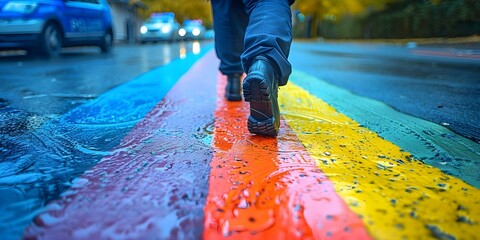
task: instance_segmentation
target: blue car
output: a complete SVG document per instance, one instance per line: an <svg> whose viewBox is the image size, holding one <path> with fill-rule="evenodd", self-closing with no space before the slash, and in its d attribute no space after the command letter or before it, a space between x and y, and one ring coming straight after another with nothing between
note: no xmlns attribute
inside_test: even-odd
<svg viewBox="0 0 480 240"><path fill-rule="evenodd" d="M0 49L23 49L49 57L54 57L59 55L62 47L81 46L99 46L103 52L109 52L113 44L113 31L111 10L106 0L0 0Z"/></svg>

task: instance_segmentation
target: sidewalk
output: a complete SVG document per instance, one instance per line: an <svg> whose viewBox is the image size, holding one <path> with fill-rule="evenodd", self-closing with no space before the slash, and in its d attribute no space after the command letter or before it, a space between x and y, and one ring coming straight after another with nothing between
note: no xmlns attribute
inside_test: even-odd
<svg viewBox="0 0 480 240"><path fill-rule="evenodd" d="M159 103L124 137L116 148L96 165L77 179L76 184L59 199L50 203L47 208L26 231L25 237L46 239L89 238L134 239L216 239L226 237L237 239L321 239L326 237L337 239L394 239L445 238L476 239L480 220L480 181L476 167L480 161L480 145L455 135L442 127L401 114L380 103L359 97L295 70L288 86L280 89L280 104L282 115L282 128L277 139L249 135L245 125L249 104L242 102L225 102L223 94L226 79L217 73L218 62L212 50L190 68ZM451 157L453 162L437 162L437 154Z"/></svg>

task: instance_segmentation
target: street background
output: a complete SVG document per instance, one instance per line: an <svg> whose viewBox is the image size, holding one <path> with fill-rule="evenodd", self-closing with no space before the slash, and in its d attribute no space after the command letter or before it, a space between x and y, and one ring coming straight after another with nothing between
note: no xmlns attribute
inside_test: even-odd
<svg viewBox="0 0 480 240"><path fill-rule="evenodd" d="M101 53L97 47L63 48L59 57L47 58L19 50L0 50L0 235L3 239L38 238L62 239L69 238L159 239L206 238L323 238L385 239L390 238L478 239L480 192L480 99L480 3L474 0L398 1L371 0L365 1L299 0L292 7L295 37L289 58L293 67L289 85L279 90L283 129L276 140L249 135L244 126L248 112L248 103L227 103L222 97L226 79L218 73L213 40L157 41L150 43L117 42L110 53ZM145 1L146 8L134 10L144 19L156 12L174 11L178 20L201 19L207 28L212 27L209 4L202 1Z"/></svg>

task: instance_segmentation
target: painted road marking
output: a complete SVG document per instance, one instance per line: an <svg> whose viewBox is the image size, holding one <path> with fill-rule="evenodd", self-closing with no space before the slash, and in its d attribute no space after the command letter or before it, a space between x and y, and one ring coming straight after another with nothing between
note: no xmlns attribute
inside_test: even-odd
<svg viewBox="0 0 480 240"><path fill-rule="evenodd" d="M281 89L280 105L283 116L289 125L313 158L317 161L319 167L334 184L336 190L347 202L352 210L358 214L366 224L371 235L378 239L417 239L430 237L447 238L451 236L460 239L477 239L480 220L480 191L464 182L437 169L414 159L409 154L390 142L383 139L373 132L365 128L306 91L291 83L286 87Z"/></svg>
<svg viewBox="0 0 480 240"><path fill-rule="evenodd" d="M335 193L332 184L319 169L287 125L283 124L278 138L267 138L251 135L248 131L246 125L249 109L247 102L229 102L223 99L226 80L223 76L218 83L217 108L215 112L215 132L213 141L214 157L211 162L210 184L205 211L204 239L217 239L225 237L233 239L323 239L328 237L334 239L369 239L362 221L349 209L344 200Z"/></svg>
<svg viewBox="0 0 480 240"><path fill-rule="evenodd" d="M295 83L307 90L309 93L323 100L332 106L341 113L346 115L362 125L377 133L382 137L394 143L401 148L409 152L417 158L428 164L437 168L450 175L457 177L480 189L480 170L480 144L474 142L456 134L443 126L427 121L399 112L383 103L378 101L357 95L347 90L337 87L303 72L294 70L291 76L291 82Z"/></svg>
<svg viewBox="0 0 480 240"><path fill-rule="evenodd" d="M140 121L128 135L123 138L119 146L108 156L78 179L72 188L63 194L62 198L49 204L45 213L39 215L35 220L35 224L27 228L25 237L43 239L139 239L194 239L201 235L203 223L203 209L208 188L209 163L212 157L212 152L208 138L213 126L216 95L216 71L206 71L217 58L212 50L191 68L177 83L162 101Z"/></svg>
<svg viewBox="0 0 480 240"><path fill-rule="evenodd" d="M456 178L443 173L438 169L415 160L406 152L350 119L311 94L293 84L281 89L282 128L278 139L268 139L249 135L245 127L248 108L245 103L226 103L223 98L224 81L216 84L218 61L212 51L199 61L174 87L167 95L122 141L116 150L76 181L75 185L58 200L48 204L47 212L37 217L34 225L27 229L25 237L50 238L200 238L202 234L206 238L260 238L264 237L287 238L368 238L367 230L372 237L380 239L423 238L433 237L474 239L479 222L479 190ZM211 139L215 121L215 136Z"/></svg>
<svg viewBox="0 0 480 240"><path fill-rule="evenodd" d="M70 185L71 180L79 176L86 170L92 167L118 145L122 138L161 100L185 72L213 46L209 44L197 55L191 54L185 59L176 59L165 65L155 68L148 72L99 96L95 99L72 109L68 113L44 123L42 126L27 134L22 134L14 137L14 149L11 144L5 146L15 152L11 157L19 155L14 161L2 161L2 167L12 173L5 172L1 181L10 181L10 186L0 191L1 196L13 196L2 199L2 210L0 216L0 232L19 240L24 230L31 222L34 216L43 210L47 201L55 197Z"/></svg>

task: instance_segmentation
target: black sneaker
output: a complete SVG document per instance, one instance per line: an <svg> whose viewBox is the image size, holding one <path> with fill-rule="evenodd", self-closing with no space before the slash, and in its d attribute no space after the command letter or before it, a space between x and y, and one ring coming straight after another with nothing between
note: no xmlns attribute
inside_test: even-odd
<svg viewBox="0 0 480 240"><path fill-rule="evenodd" d="M278 81L273 67L269 62L267 58L260 56L255 59L252 64L246 77L243 82L243 93L245 101L250 102L250 115L248 119L248 129L251 133L268 136L275 136L278 134L280 123L280 116L277 98L278 98Z"/></svg>
<svg viewBox="0 0 480 240"><path fill-rule="evenodd" d="M241 82L242 74L232 74L227 76L228 82L226 87L225 96L228 101L238 101L242 100L242 98L241 91L242 93Z"/></svg>

